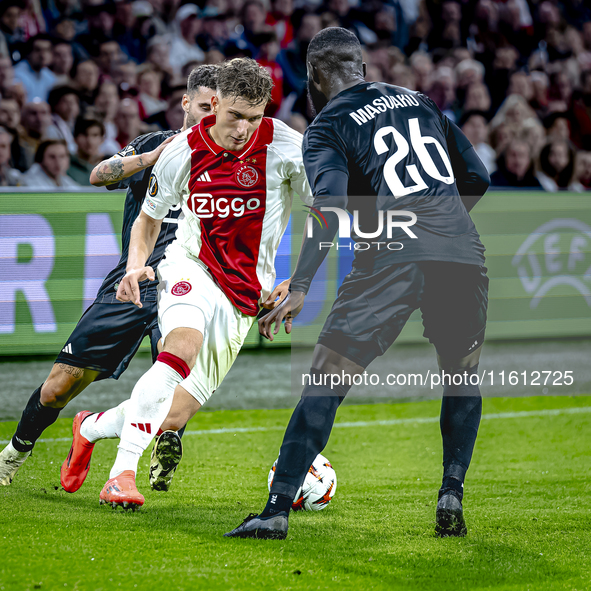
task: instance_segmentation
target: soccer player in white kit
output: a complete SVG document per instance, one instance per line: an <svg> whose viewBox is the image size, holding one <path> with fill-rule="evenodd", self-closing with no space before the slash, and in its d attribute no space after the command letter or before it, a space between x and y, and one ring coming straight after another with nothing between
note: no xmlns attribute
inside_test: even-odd
<svg viewBox="0 0 591 591"><path fill-rule="evenodd" d="M175 415L186 422L217 388L231 367L261 306L272 292L275 278L274 259L289 219L294 192L307 202L311 200L301 153L302 136L279 121L262 116L271 95L272 81L267 71L251 59L243 58L224 63L219 69L217 95L211 98L215 116L205 117L200 124L176 136L162 154L154 168L146 199L132 230L127 271L118 289L117 298L141 306L138 283L146 278L155 279L154 271L145 264L151 252L162 220L172 207L181 204L185 218L179 222L176 240L167 247L165 260L159 266L158 320L163 339L163 349L154 365L136 384L126 414L116 461L100 496L101 503L134 508L145 502L136 487L135 476L139 459L166 418L174 401Z"/></svg>

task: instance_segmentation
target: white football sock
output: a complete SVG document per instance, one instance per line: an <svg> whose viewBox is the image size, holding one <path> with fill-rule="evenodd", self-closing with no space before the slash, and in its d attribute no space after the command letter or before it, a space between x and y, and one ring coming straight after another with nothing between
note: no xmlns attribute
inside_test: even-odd
<svg viewBox="0 0 591 591"><path fill-rule="evenodd" d="M123 426L126 412L126 410L130 403L128 398L118 406L103 412L92 415L85 419L82 423L80 430L81 435L92 443L104 439L120 438Z"/></svg>
<svg viewBox="0 0 591 591"><path fill-rule="evenodd" d="M149 371L142 376L135 386L127 407L116 461L110 473L110 479L127 470L137 471L137 464L143 452L147 448L168 414L172 405L175 387L185 378L168 364L157 360Z"/></svg>

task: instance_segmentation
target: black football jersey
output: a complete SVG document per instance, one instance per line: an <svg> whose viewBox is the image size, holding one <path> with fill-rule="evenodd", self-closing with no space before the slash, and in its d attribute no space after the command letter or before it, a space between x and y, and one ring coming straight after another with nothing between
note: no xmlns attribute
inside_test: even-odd
<svg viewBox="0 0 591 591"><path fill-rule="evenodd" d="M118 284L126 272L131 229L141 210L142 204L146 196L153 166L139 172L106 188L110 190L127 188L122 229L122 253L119 263L106 277L97 294L97 301L105 302L116 302L116 293ZM162 225L154 250L146 264L155 269L163 257L166 248L170 242L174 240L181 208L170 210ZM155 149L169 137L179 133L179 131L158 131L138 137L116 154L122 157L146 153ZM155 301L157 297L157 291L158 281L147 281L140 283L141 301Z"/></svg>
<svg viewBox="0 0 591 591"><path fill-rule="evenodd" d="M307 175L314 194L315 183L324 172L338 170L348 174L348 210L356 216L358 232L351 231L351 239L365 246L356 251L355 267L425 260L436 260L483 265L484 249L474 225L462 201L456 182L456 172L463 169L457 165L465 151L473 147L461 131L441 113L431 99L417 92L388 84L372 82L359 84L341 92L328 103L305 132L303 144L303 154ZM388 211L401 210L416 214L416 222L407 228L416 238L400 227L388 227ZM395 216L391 219L410 222L413 216ZM388 251L387 243L398 243L403 246ZM317 197L314 206L320 209L323 200Z"/></svg>

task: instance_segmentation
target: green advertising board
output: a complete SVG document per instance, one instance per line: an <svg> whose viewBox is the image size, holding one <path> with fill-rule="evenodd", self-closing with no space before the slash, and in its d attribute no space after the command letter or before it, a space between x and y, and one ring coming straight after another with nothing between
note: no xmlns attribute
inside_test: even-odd
<svg viewBox="0 0 591 591"><path fill-rule="evenodd" d="M101 191L85 193L0 193L0 355L29 355L57 353L64 344L82 313L91 302L103 278L119 259L124 192ZM486 248L490 282L488 339L499 339L591 336L591 197L583 194L497 193L490 192L482 200L472 214ZM350 268L352 251L333 249L314 283L301 317L298 339L313 344L336 293L339 283ZM287 277L297 257L305 215L304 211L295 211L289 230L281 245L276 263L279 280ZM420 315L414 314L400 338L400 342L422 341ZM248 337L247 346L259 345L256 326ZM274 344L287 344L290 337L282 336Z"/></svg>

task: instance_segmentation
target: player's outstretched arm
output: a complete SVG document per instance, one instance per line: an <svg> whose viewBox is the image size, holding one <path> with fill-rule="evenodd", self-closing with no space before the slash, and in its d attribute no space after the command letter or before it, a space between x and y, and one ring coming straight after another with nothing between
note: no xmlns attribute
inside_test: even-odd
<svg viewBox="0 0 591 591"><path fill-rule="evenodd" d="M153 268L145 265L153 250L159 233L162 221L154 219L145 213L141 211L133 226L130 239L128 261L126 274L119 285L116 296L118 300L125 302L130 301L141 308L139 283L146 279L155 280L155 274Z"/></svg>
<svg viewBox="0 0 591 591"><path fill-rule="evenodd" d="M175 136L168 138L154 150L142 154L127 156L123 156L115 155L99 163L92 171L90 177L91 184L95 186L105 186L114 184L139 172L155 164L165 147Z"/></svg>

